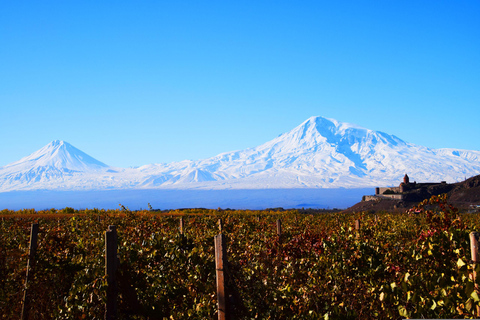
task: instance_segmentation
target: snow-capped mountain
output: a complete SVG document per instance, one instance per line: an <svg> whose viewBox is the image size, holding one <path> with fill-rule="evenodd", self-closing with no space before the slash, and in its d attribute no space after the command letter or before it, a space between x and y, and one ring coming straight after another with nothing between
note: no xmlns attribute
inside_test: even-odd
<svg viewBox="0 0 480 320"><path fill-rule="evenodd" d="M95 175L108 169L107 165L91 157L68 143L63 141L55 140L44 147L28 156L23 158L16 162L12 163L0 168L0 190L5 189L9 190L14 189L32 189L43 188L44 185L50 185L53 187L57 184L61 185L64 180L78 176Z"/></svg>
<svg viewBox="0 0 480 320"><path fill-rule="evenodd" d="M195 161L185 161L167 164L152 164L133 169L110 168L64 142L56 141L28 157L0 169L0 191L27 189L118 189L126 188L203 189L253 189L276 188L353 188L392 185L397 185L406 173L414 180L421 182L440 181L455 182L480 173L480 151L472 151L452 149L432 149L408 143L392 135L321 117L312 117L297 127L258 147L224 153L212 158ZM63 152L55 152L54 145L63 145ZM53 168L50 174L45 173L44 167Z"/></svg>
<svg viewBox="0 0 480 320"><path fill-rule="evenodd" d="M144 186L180 186L177 180L196 172L202 172L198 180L190 179L190 186L217 188L285 188L308 187L343 187L350 188L383 185L397 185L406 173L418 181L443 181L454 182L480 173L480 152L449 149L430 149L405 142L394 136L366 129L358 126L320 117L312 117L294 129L260 146L246 150L224 153L210 159L169 165L151 165L139 169L156 176L155 181L146 182Z"/></svg>
<svg viewBox="0 0 480 320"><path fill-rule="evenodd" d="M44 147L28 156L23 158L18 161L3 167L3 169L11 168L13 170L28 170L37 167L42 167L47 169L54 168L69 171L83 172L94 171L108 167L107 165L95 159L68 143L63 141L55 140Z"/></svg>

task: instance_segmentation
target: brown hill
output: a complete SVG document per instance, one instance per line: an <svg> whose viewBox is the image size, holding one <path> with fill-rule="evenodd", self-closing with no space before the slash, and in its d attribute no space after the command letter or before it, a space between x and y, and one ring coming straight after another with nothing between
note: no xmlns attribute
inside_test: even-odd
<svg viewBox="0 0 480 320"><path fill-rule="evenodd" d="M452 184L440 183L431 185L413 190L408 191L404 193L404 199L400 200L391 199L378 197L374 200L366 201L362 201L347 209L346 212L358 212L362 211L375 212L383 211L396 212L404 212L415 206L420 202L434 195L439 195L444 193L448 193L448 202L462 211L468 211L471 205L480 205L480 174L461 182Z"/></svg>
<svg viewBox="0 0 480 320"><path fill-rule="evenodd" d="M454 189L448 193L448 201L453 205L459 208L467 208L471 205L480 205L480 175L477 175L462 182L456 183Z"/></svg>

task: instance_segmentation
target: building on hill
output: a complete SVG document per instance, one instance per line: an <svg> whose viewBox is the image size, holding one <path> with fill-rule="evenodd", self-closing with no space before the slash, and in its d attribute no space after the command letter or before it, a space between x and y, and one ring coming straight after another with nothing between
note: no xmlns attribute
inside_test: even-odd
<svg viewBox="0 0 480 320"><path fill-rule="evenodd" d="M470 205L469 208L468 213L480 213L480 205L476 204L472 205Z"/></svg>
<svg viewBox="0 0 480 320"><path fill-rule="evenodd" d="M418 201L418 199L423 197L429 194L440 194L446 192L448 192L450 188L446 181L443 181L439 183L417 183L415 180L412 184L407 174L406 173L402 181L398 187L375 187L375 195L371 196L364 196L363 199L365 201L369 201L378 200L384 198L392 199L397 200L407 200Z"/></svg>

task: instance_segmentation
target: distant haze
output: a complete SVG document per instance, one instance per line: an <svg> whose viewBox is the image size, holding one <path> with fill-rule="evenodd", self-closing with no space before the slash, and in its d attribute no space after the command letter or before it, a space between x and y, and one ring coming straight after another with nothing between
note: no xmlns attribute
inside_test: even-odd
<svg viewBox="0 0 480 320"><path fill-rule="evenodd" d="M32 208L39 210L54 208L59 209L67 207L72 207L76 209L94 208L115 209L120 209L120 204L132 210L148 209L148 203L155 209L206 208L215 209L219 208L244 209L252 209L256 210L279 207L296 209L307 208L330 209L336 208L345 209L360 201L363 194L373 194L373 189L275 189L253 190L124 190L84 191L17 191L0 193L0 210L6 208L13 210Z"/></svg>

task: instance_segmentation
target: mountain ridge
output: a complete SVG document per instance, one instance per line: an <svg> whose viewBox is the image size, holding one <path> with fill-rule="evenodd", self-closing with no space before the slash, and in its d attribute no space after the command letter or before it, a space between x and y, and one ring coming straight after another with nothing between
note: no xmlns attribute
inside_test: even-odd
<svg viewBox="0 0 480 320"><path fill-rule="evenodd" d="M364 128L360 126L322 117L310 117L300 125L257 147L223 153L210 158L193 161L189 160L164 164L152 164L134 168L113 168L87 155L66 142L56 140L32 154L6 166L0 168L0 191L46 189L78 190L89 189L146 189L150 188L179 189L257 189L280 188L353 188L392 185L400 181L405 173L419 181L445 181L454 182L480 173L480 151L474 151L448 148L433 149L408 143L393 135Z"/></svg>
<svg viewBox="0 0 480 320"><path fill-rule="evenodd" d="M93 158L82 151L76 148L67 142L59 140L54 140L42 148L23 158L17 161L7 165L1 168L7 168L21 165L28 166L30 162L33 166L49 166L58 168L61 167L69 170L78 171L82 171L99 170L97 169L108 167L107 165Z"/></svg>

